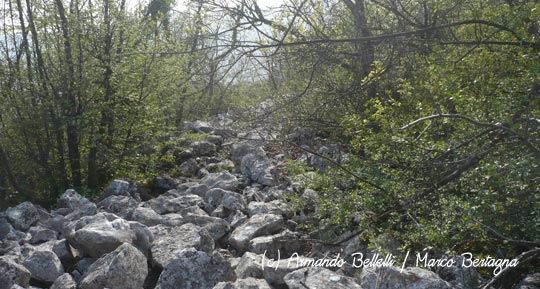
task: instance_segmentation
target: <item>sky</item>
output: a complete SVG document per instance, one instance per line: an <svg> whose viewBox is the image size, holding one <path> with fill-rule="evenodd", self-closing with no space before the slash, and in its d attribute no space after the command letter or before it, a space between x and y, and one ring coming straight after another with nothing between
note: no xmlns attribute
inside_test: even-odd
<svg viewBox="0 0 540 289"><path fill-rule="evenodd" d="M265 8L278 6L279 4L283 2L283 0L257 0L257 2L261 8ZM148 0L126 0L127 6L131 9L136 7L140 3L145 3L144 7L150 1ZM180 10L184 10L181 8L186 7L182 4L191 0L176 0L176 2L175 9Z"/></svg>

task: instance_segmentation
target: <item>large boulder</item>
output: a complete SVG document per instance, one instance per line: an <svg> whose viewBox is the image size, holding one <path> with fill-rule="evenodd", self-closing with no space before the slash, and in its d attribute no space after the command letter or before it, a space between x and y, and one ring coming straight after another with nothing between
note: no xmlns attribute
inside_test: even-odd
<svg viewBox="0 0 540 289"><path fill-rule="evenodd" d="M0 289L11 289L13 285L18 285L25 288L28 287L31 276L30 271L23 266L17 263L13 260L9 258L4 257L0 257Z"/></svg>
<svg viewBox="0 0 540 289"><path fill-rule="evenodd" d="M220 239L230 231L230 227L228 223L224 219L208 216L201 215L197 214L187 213L183 218L186 223L191 223L206 229L211 236L216 241Z"/></svg>
<svg viewBox="0 0 540 289"><path fill-rule="evenodd" d="M8 220L15 229L25 231L29 229L29 228L40 220L40 215L38 210L32 203L28 202L24 202L14 207L6 209L6 216Z"/></svg>
<svg viewBox="0 0 540 289"><path fill-rule="evenodd" d="M46 228L39 226L34 226L29 229L28 232L31 236L30 243L35 244L36 244L53 240L57 240L58 234L56 231Z"/></svg>
<svg viewBox="0 0 540 289"><path fill-rule="evenodd" d="M205 208L207 212L212 212L221 205L225 208L231 211L241 210L241 211L245 210L246 203L242 195L235 192L230 191L219 188L214 188L206 191L205 198L206 206Z"/></svg>
<svg viewBox="0 0 540 289"><path fill-rule="evenodd" d="M135 222L129 222L114 215L109 213L98 213L97 215L85 217L77 221L68 223L64 231L66 237L72 246L93 257L99 257L114 250L123 243L131 243L144 253L148 251L153 240L152 234L145 225Z"/></svg>
<svg viewBox="0 0 540 289"><path fill-rule="evenodd" d="M243 157L258 150L260 146L251 143L245 142L241 143L236 143L232 145L232 154L231 158L234 164L239 167L242 161Z"/></svg>
<svg viewBox="0 0 540 289"><path fill-rule="evenodd" d="M103 209L108 212L113 213L122 218L128 218L131 214L133 210L137 207L139 202L130 196L120 195L111 195L100 201L97 205L98 207Z"/></svg>
<svg viewBox="0 0 540 289"><path fill-rule="evenodd" d="M161 215L169 213L174 213L178 212L183 209L193 206L198 206L202 208L205 204L203 199L197 195L189 194L187 195L176 196L168 195L163 195L159 197L150 200L146 202L144 206L152 208L155 212Z"/></svg>
<svg viewBox="0 0 540 289"><path fill-rule="evenodd" d="M284 280L289 289L317 289L321 288L330 289L362 289L362 287L355 282L354 278L343 276L326 268L316 267L309 267L300 269L285 275Z"/></svg>
<svg viewBox="0 0 540 289"><path fill-rule="evenodd" d="M225 190L232 191L236 191L239 187L240 183L237 178L233 175L227 172L220 173L211 173L206 176L201 180L201 184L206 185L209 189L218 188Z"/></svg>
<svg viewBox="0 0 540 289"><path fill-rule="evenodd" d="M31 272L31 278L44 283L52 284L60 275L64 274L64 269L59 258L58 258L56 254L50 251L36 251L28 257L24 262L24 266Z"/></svg>
<svg viewBox="0 0 540 289"><path fill-rule="evenodd" d="M417 267L410 267L405 269L401 273L401 268L393 267L372 267L364 267L359 277L359 283L363 289L452 289L456 287L440 278L437 274L431 271Z"/></svg>
<svg viewBox="0 0 540 289"><path fill-rule="evenodd" d="M267 157L265 152L260 147L254 152L250 153L244 156L241 162L240 169L242 174L253 181L263 185L270 186L274 186L275 183L273 175L275 168L272 164L271 160Z"/></svg>
<svg viewBox="0 0 540 289"><path fill-rule="evenodd" d="M176 227L172 227L161 225L150 227L155 237L155 241L151 249L152 257L152 263L156 266L163 268L167 265L174 256L174 252L179 250L193 247L198 250L208 252L212 252L215 247L214 241L206 229L200 227L190 223Z"/></svg>
<svg viewBox="0 0 540 289"><path fill-rule="evenodd" d="M268 235L276 233L283 228L283 217L278 215L270 214L258 214L253 216L241 225L234 230L229 238L229 244L233 247L240 252L244 252L248 249L249 241L256 237L264 235Z"/></svg>
<svg viewBox="0 0 540 289"><path fill-rule="evenodd" d="M92 289L115 288L142 288L146 277L148 273L148 269L146 257L136 248L126 242L113 251L99 259L90 266L82 278L79 285L79 289Z"/></svg>
<svg viewBox="0 0 540 289"><path fill-rule="evenodd" d="M152 208L142 207L137 207L137 208L133 210L130 220L135 221L150 227L150 226L154 226L162 223L163 221L163 217L155 212Z"/></svg>
<svg viewBox="0 0 540 289"><path fill-rule="evenodd" d="M95 214L97 209L95 204L90 201L86 198L82 196L72 189L68 189L58 198L57 203L57 211L63 215L70 215L70 219L73 220L85 216L89 216Z"/></svg>
<svg viewBox="0 0 540 289"><path fill-rule="evenodd" d="M159 278L158 284L160 289L175 289L179 288L188 289L211 289L220 282L233 281L237 278L230 265L221 254L214 252L210 254L191 248L182 250L178 251L170 261L164 268Z"/></svg>
<svg viewBox="0 0 540 289"><path fill-rule="evenodd" d="M249 241L249 251L258 254L264 254L269 258L287 258L295 253L300 254L304 253L307 241L301 239L299 234L286 229L281 233L269 236L262 236L254 238Z"/></svg>
<svg viewBox="0 0 540 289"><path fill-rule="evenodd" d="M260 255L253 253L249 252L245 252L238 262L238 263L235 269L235 272L238 278L255 278L259 279L264 278L263 269L261 263L264 255Z"/></svg>

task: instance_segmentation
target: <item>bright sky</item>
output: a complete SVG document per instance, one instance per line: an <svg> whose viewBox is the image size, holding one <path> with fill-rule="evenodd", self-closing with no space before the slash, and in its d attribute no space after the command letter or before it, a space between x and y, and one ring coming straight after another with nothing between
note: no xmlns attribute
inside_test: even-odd
<svg viewBox="0 0 540 289"><path fill-rule="evenodd" d="M283 0L257 0L257 2L261 8L273 7L277 6L283 2ZM131 9L137 7L139 3L144 3L144 7L151 0L126 0L127 6ZM176 2L175 8L181 11L184 6L183 4L191 0L175 0Z"/></svg>

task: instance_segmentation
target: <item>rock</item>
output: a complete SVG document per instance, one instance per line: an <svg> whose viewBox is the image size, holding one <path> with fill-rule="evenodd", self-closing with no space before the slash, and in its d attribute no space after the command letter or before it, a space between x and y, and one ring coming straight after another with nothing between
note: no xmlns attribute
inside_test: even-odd
<svg viewBox="0 0 540 289"><path fill-rule="evenodd" d="M240 252L244 252L248 247L249 241L254 238L259 236L272 234L277 232L282 229L283 225L283 217L278 215L268 214L258 214L253 216L244 223L235 229L231 234L229 240L229 244Z"/></svg>
<svg viewBox="0 0 540 289"><path fill-rule="evenodd" d="M79 256L79 252L75 249L73 249L65 239L61 239L63 240L52 241L51 243L52 247L51 250L56 254L63 264L67 264L72 263L75 259L75 258Z"/></svg>
<svg viewBox="0 0 540 289"><path fill-rule="evenodd" d="M223 137L219 135L215 135L214 134L210 135L207 135L205 138L205 140L217 146L221 146L223 142Z"/></svg>
<svg viewBox="0 0 540 289"><path fill-rule="evenodd" d="M142 224L135 222L129 222L112 214L106 213L98 213L97 215L82 218L78 221L69 223L66 228L66 237L72 246L93 257L99 257L114 250L123 243L130 243L138 247L141 252L147 252L153 239L152 233Z"/></svg>
<svg viewBox="0 0 540 289"><path fill-rule="evenodd" d="M201 227L207 230L211 237L216 241L220 239L230 231L230 227L228 223L224 219L209 216L205 216L189 213L183 216L186 223L191 223Z"/></svg>
<svg viewBox="0 0 540 289"><path fill-rule="evenodd" d="M282 215L286 216L291 214L289 209L287 208L287 204L281 200L275 200L267 203L265 202L253 202L249 203L247 208L248 216L252 216L258 214L271 214Z"/></svg>
<svg viewBox="0 0 540 289"><path fill-rule="evenodd" d="M158 176L153 179L151 183L151 190L156 192L160 194L167 191L175 188L178 184L178 182L174 179L169 176L165 175L161 175L163 176Z"/></svg>
<svg viewBox="0 0 540 289"><path fill-rule="evenodd" d="M246 205L246 203L242 195L239 194L234 192L229 192L223 195L222 204L224 208L229 210L232 211L245 211Z"/></svg>
<svg viewBox="0 0 540 289"><path fill-rule="evenodd" d="M13 285L18 285L25 288L29 286L29 282L31 277L30 271L23 266L14 262L12 259L4 257L0 257L0 289L10 289Z"/></svg>
<svg viewBox="0 0 540 289"><path fill-rule="evenodd" d="M92 264L88 269L82 278L79 285L79 289L125 288L142 288L145 279L148 273L148 269L146 257L136 248L126 242L113 251L102 257Z"/></svg>
<svg viewBox="0 0 540 289"><path fill-rule="evenodd" d="M19 256L21 253L21 248L18 242L13 240L2 240L4 241L0 241L0 256L4 256L8 255L15 256Z"/></svg>
<svg viewBox="0 0 540 289"><path fill-rule="evenodd" d="M60 275L64 274L64 269L59 258L58 258L56 254L50 251L36 251L24 261L24 266L29 270L31 274L31 278L36 280L42 282L50 284L54 282Z"/></svg>
<svg viewBox="0 0 540 289"><path fill-rule="evenodd" d="M267 258L263 256L261 263L263 270L263 275L265 280L272 285L281 285L285 284L284 278L286 275L303 267L310 262L313 262L313 259L308 258L301 256L296 255L288 259L282 259L272 260Z"/></svg>
<svg viewBox="0 0 540 289"><path fill-rule="evenodd" d="M247 221L248 217L241 212L240 211L236 211L227 217L227 221L230 225L232 231L241 225L246 221Z"/></svg>
<svg viewBox="0 0 540 289"><path fill-rule="evenodd" d="M245 142L243 143L236 143L232 145L232 154L231 158L234 164L239 167L241 163L243 157L247 155L247 154L254 153L259 147L259 146L249 143Z"/></svg>
<svg viewBox="0 0 540 289"><path fill-rule="evenodd" d="M134 199L130 196L120 195L112 195L107 197L98 203L97 204L98 207L105 209L105 211L115 214L122 218L127 218L132 213L133 209L137 207L138 201Z"/></svg>
<svg viewBox="0 0 540 289"><path fill-rule="evenodd" d="M178 171L181 176L190 177L195 176L200 168L199 169L199 165L196 160L191 158L184 162L178 167Z"/></svg>
<svg viewBox="0 0 540 289"><path fill-rule="evenodd" d="M184 122L184 126L182 130L183 131L189 131L197 133L209 133L213 131L213 129L208 122L204 121L196 120L198 121L190 122Z"/></svg>
<svg viewBox="0 0 540 289"><path fill-rule="evenodd" d="M130 196L129 190L130 188L130 184L128 181L117 179L115 179L110 183L104 191L104 196L107 197L115 195L120 196Z"/></svg>
<svg viewBox="0 0 540 289"><path fill-rule="evenodd" d="M245 252L238 262L238 263L235 269L236 274L238 278L250 278L250 277L259 279L264 278L263 269L261 265L262 256L254 253L249 252Z"/></svg>
<svg viewBox="0 0 540 289"><path fill-rule="evenodd" d="M353 278L343 276L325 268L317 267L309 267L300 269L285 275L284 280L289 289L317 289L321 288L330 289L363 289L360 285L356 284Z"/></svg>
<svg viewBox="0 0 540 289"><path fill-rule="evenodd" d="M39 221L40 217L38 210L32 203L28 202L23 202L15 207L6 209L6 215L8 220L15 229L25 231L29 229L33 225Z"/></svg>
<svg viewBox="0 0 540 289"><path fill-rule="evenodd" d="M191 145L192 150L195 156L209 156L213 155L216 151L216 145L210 142L206 141L198 141L200 142L196 142Z"/></svg>
<svg viewBox="0 0 540 289"><path fill-rule="evenodd" d="M457 288L464 289L473 289L477 288L480 284L480 276L474 267L462 267L464 256L456 256L451 258L454 262L455 266L451 266L437 267L435 271L442 279L448 281Z"/></svg>
<svg viewBox="0 0 540 289"><path fill-rule="evenodd" d="M290 257L293 253L302 254L307 241L300 240L300 235L288 230L286 230L278 234L269 236L264 236L253 238L249 243L249 251L258 254L265 254L266 257L275 259L280 258L286 258Z"/></svg>
<svg viewBox="0 0 540 289"><path fill-rule="evenodd" d="M190 150L175 150L173 154L174 154L176 164L181 164L190 159L194 157L194 155L192 151Z"/></svg>
<svg viewBox="0 0 540 289"><path fill-rule="evenodd" d="M223 196L229 192L229 191L219 188L215 188L208 190L205 195L204 199L206 203L205 210L210 213L214 211L218 206L222 204Z"/></svg>
<svg viewBox="0 0 540 289"><path fill-rule="evenodd" d="M288 189L283 189L279 187L268 187L261 191L261 194L264 196L263 199L264 202L269 202L277 200L282 200L290 193L292 193L292 191L288 191Z"/></svg>
<svg viewBox="0 0 540 289"><path fill-rule="evenodd" d="M155 237L155 241L151 249L152 257L152 263L157 266L164 268L174 256L173 252L183 249L192 247L198 250L208 252L212 252L215 247L214 241L206 229L200 227L193 224L185 224L178 227L170 227L162 225L151 227L151 230Z"/></svg>
<svg viewBox="0 0 540 289"><path fill-rule="evenodd" d="M146 202L144 206L152 208L155 212L161 215L169 213L174 213L178 212L183 209L193 206L198 206L202 208L205 204L203 199L196 195L185 195L173 198L166 196L162 196L153 199Z"/></svg>
<svg viewBox="0 0 540 289"><path fill-rule="evenodd" d="M245 210L246 205L242 195L234 192L218 188L214 188L207 191L205 197L206 206L205 208L207 212L211 212L215 210L219 205L223 205L223 207L231 211L241 210L240 211Z"/></svg>
<svg viewBox="0 0 540 289"><path fill-rule="evenodd" d="M363 289L449 289L456 288L451 284L443 280L434 272L424 269L416 267L411 267L404 269L402 273L400 273L401 268L393 267L364 267L359 277L359 283Z"/></svg>
<svg viewBox="0 0 540 289"><path fill-rule="evenodd" d="M239 187L240 184L237 178L233 175L227 172L220 173L211 173L206 176L201 180L201 184L206 185L209 189L218 188L225 190L232 191L236 191Z"/></svg>
<svg viewBox="0 0 540 289"><path fill-rule="evenodd" d="M68 189L58 198L57 203L57 208L66 209L67 214L76 212L80 212L80 217L85 216L92 215L96 213L96 208L95 204L90 201L86 198L82 196L72 189Z"/></svg>
<svg viewBox="0 0 540 289"><path fill-rule="evenodd" d="M137 207L137 208L133 210L130 220L135 221L150 227L150 226L154 226L162 223L163 219L161 215L157 214L152 208L141 207Z"/></svg>
<svg viewBox="0 0 540 289"><path fill-rule="evenodd" d="M87 272L90 267L97 259L95 258L83 258L75 264L72 269L71 274L77 282L81 280L83 275Z"/></svg>
<svg viewBox="0 0 540 289"><path fill-rule="evenodd" d="M77 285L75 281L71 275L67 273L64 273L64 274L58 277L51 286L50 289L77 289Z"/></svg>
<svg viewBox="0 0 540 289"><path fill-rule="evenodd" d="M273 172L275 169L271 162L267 157L264 151L260 148L255 151L255 152L245 155L242 159L240 167L241 173L253 181L263 185L270 186L274 186Z"/></svg>
<svg viewBox="0 0 540 289"><path fill-rule="evenodd" d="M13 226L9 223L7 221L5 218L0 218L0 240L4 240L5 239L11 234L15 231L14 230Z"/></svg>
<svg viewBox="0 0 540 289"><path fill-rule="evenodd" d="M57 239L57 232L40 226L34 226L36 227L31 227L28 231L28 232L31 236L30 243L32 244L36 244Z"/></svg>
<svg viewBox="0 0 540 289"><path fill-rule="evenodd" d="M230 160L225 160L215 163L211 163L206 166L206 167L210 172L231 171L235 168L234 163Z"/></svg>
<svg viewBox="0 0 540 289"><path fill-rule="evenodd" d="M239 279L234 282L221 282L216 285L213 289L271 289L270 285L264 280L263 279L247 278L245 279Z"/></svg>
<svg viewBox="0 0 540 289"><path fill-rule="evenodd" d="M209 254L205 252L198 251L193 248L189 248L177 252L163 270L159 278L158 284L160 289L175 289L179 288L188 289L211 289L220 282L233 281L236 277L229 263L220 254L216 252Z"/></svg>
<svg viewBox="0 0 540 289"><path fill-rule="evenodd" d="M205 193L209 190L208 186L207 186L203 184L195 184L193 185L188 187L185 192L187 194L192 194L197 195L203 198L207 194Z"/></svg>
<svg viewBox="0 0 540 289"><path fill-rule="evenodd" d="M536 274L532 274L528 275L517 284L514 288L515 289L535 289L540 288L540 273L534 273Z"/></svg>

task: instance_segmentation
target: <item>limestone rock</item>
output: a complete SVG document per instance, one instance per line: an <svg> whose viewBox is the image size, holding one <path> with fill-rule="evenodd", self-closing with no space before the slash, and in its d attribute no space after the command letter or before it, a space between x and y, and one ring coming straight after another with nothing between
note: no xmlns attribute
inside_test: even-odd
<svg viewBox="0 0 540 289"><path fill-rule="evenodd" d="M78 221L67 224L65 231L65 235L72 246L93 257L99 257L114 250L123 243L130 243L138 247L141 252L147 252L152 242L153 238L152 233L142 224L135 222L129 222L112 214L106 213L100 213L94 216L84 217Z"/></svg>
<svg viewBox="0 0 540 289"><path fill-rule="evenodd" d="M230 231L230 227L228 223L223 219L219 218L188 213L184 217L185 223L191 223L206 229L213 239L217 241Z"/></svg>
<svg viewBox="0 0 540 289"><path fill-rule="evenodd" d="M4 257L0 257L0 271L3 274L0 274L0 289L10 289L14 285L18 285L25 288L29 285L31 275L30 271L23 266L17 263L11 259Z"/></svg>
<svg viewBox="0 0 540 289"><path fill-rule="evenodd" d="M161 225L150 227L155 237L155 241L151 249L152 257L152 263L157 266L164 268L174 256L175 251L192 247L198 250L209 252L213 251L215 247L214 241L206 229L200 227L193 224L185 224L178 227L172 227Z"/></svg>
<svg viewBox="0 0 540 289"><path fill-rule="evenodd" d="M258 214L253 216L244 223L235 229L231 234L229 240L229 244L231 245L240 252L244 252L248 247L249 241L254 238L259 236L272 234L277 232L282 229L283 223L283 217L278 215L268 214Z"/></svg>
<svg viewBox="0 0 540 289"><path fill-rule="evenodd" d="M206 185L209 189L218 188L230 191L236 191L239 187L240 184L237 178L233 175L227 172L223 172L221 173L211 173L206 176L201 180L201 184Z"/></svg>
<svg viewBox="0 0 540 289"><path fill-rule="evenodd" d="M137 206L139 202L130 196L120 195L112 195L107 197L98 203L97 202L97 206L104 209L108 212L113 213L122 218L127 218Z"/></svg>
<svg viewBox="0 0 540 289"><path fill-rule="evenodd" d="M220 254L216 252L209 254L205 252L198 251L193 248L189 248L177 252L168 264L164 268L159 278L159 289L175 289L179 288L188 289L211 289L220 282L231 281L235 280L236 276L230 265Z"/></svg>
<svg viewBox="0 0 540 289"><path fill-rule="evenodd" d="M45 283L53 283L60 275L64 274L64 269L59 258L58 258L56 254L50 251L36 251L28 257L24 262L24 266L29 270L31 274L31 278Z"/></svg>
<svg viewBox="0 0 540 289"><path fill-rule="evenodd" d="M25 231L29 229L33 225L39 221L39 214L38 210L32 203L28 202L23 202L15 207L7 209L6 214L8 220L15 229Z"/></svg>
<svg viewBox="0 0 540 289"><path fill-rule="evenodd" d="M330 289L362 289L362 287L356 283L353 278L343 276L325 268L319 267L309 267L300 269L285 275L284 280L289 289L317 289L321 288Z"/></svg>
<svg viewBox="0 0 540 289"><path fill-rule="evenodd" d="M240 167L242 174L247 177L253 181L263 185L270 186L274 186L273 170L275 169L271 162L261 148L258 148L255 152L245 155L242 159Z"/></svg>
<svg viewBox="0 0 540 289"><path fill-rule="evenodd" d="M40 226L34 226L36 227L31 227L28 231L28 232L31 236L30 243L35 244L58 239L57 238L57 232Z"/></svg>
<svg viewBox="0 0 540 289"><path fill-rule="evenodd" d="M142 288L145 279L148 273L147 261L145 256L139 250L128 243L124 243L115 250L100 258L90 266L82 278L79 285L79 289L125 288Z"/></svg>
<svg viewBox="0 0 540 289"><path fill-rule="evenodd" d="M142 207L137 207L137 208L133 210L130 220L135 221L150 227L150 226L154 226L162 223L163 219L161 215L157 214L152 208Z"/></svg>
<svg viewBox="0 0 540 289"><path fill-rule="evenodd" d="M71 275L67 273L64 273L64 274L58 277L51 286L50 289L77 289L77 285L75 281Z"/></svg>

